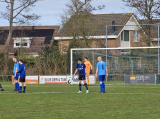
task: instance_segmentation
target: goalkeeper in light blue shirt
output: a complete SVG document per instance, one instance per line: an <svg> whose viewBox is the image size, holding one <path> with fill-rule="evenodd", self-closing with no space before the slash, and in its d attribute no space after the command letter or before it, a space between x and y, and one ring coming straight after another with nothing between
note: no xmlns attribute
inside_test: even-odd
<svg viewBox="0 0 160 119"><path fill-rule="evenodd" d="M15 62L14 65L13 73L14 75L15 89L14 91L19 91L19 82L18 84L19 73L17 73L19 70L19 64L16 57L14 55L13 60Z"/></svg>
<svg viewBox="0 0 160 119"><path fill-rule="evenodd" d="M99 56L97 59L98 61L96 68L96 78L99 78L100 86L100 93L105 93L105 85L104 80L105 82L105 76L108 77L107 65L106 64L103 60L102 62L102 57Z"/></svg>

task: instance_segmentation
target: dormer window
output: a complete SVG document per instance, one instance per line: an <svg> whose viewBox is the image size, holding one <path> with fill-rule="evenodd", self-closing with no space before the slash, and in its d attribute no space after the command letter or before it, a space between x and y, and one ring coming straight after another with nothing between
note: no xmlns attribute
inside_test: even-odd
<svg viewBox="0 0 160 119"><path fill-rule="evenodd" d="M21 37L23 38L15 37L17 38L12 38L14 39L14 43L13 48L20 48L21 47L26 48L30 48L32 37Z"/></svg>

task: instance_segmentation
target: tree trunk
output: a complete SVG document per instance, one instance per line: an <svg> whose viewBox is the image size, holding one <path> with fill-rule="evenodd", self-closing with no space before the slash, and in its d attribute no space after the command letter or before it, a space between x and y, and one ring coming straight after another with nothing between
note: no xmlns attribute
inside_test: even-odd
<svg viewBox="0 0 160 119"><path fill-rule="evenodd" d="M9 1L11 2L10 16L10 20L9 23L10 27L9 28L9 32L7 40L5 44L6 49L6 53L8 57L9 51L9 47L10 41L12 37L12 33L13 19L13 12L14 0ZM7 57L7 59L8 59L8 58Z"/></svg>
<svg viewBox="0 0 160 119"><path fill-rule="evenodd" d="M9 23L10 25L9 32L6 43L5 44L5 62L4 63L5 67L3 71L4 76L5 75L10 75L6 73L8 73L8 63L9 53L10 41L12 37L12 32L13 18L13 12L14 0L9 1L11 2L11 6L10 15L10 19Z"/></svg>

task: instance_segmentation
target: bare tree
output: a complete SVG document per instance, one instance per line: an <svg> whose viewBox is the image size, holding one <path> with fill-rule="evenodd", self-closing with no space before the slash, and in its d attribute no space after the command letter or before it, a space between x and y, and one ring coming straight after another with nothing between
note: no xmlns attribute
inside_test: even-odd
<svg viewBox="0 0 160 119"><path fill-rule="evenodd" d="M13 28L13 24L17 25L17 26L21 25L25 23L26 24L31 23L31 21L33 21L37 20L40 16L37 15L33 13L30 13L30 8L33 7L34 7L35 3L39 1L40 0L0 0L0 2L6 3L6 8L5 12L0 12L1 17L9 21L9 31L7 39L5 42L5 51L4 55L5 53L4 68L2 74L7 74L10 68L8 63L9 47L10 41L12 37Z"/></svg>
<svg viewBox="0 0 160 119"><path fill-rule="evenodd" d="M145 18L147 22L145 23L148 24L152 24L153 17L154 18L158 17L157 16L157 14L160 9L160 0L121 0L126 3L126 6L128 6L132 8L135 8L142 17L144 17L144 20ZM146 33L148 37L147 36L146 42L147 46L150 46L151 36L151 26L149 25L145 27L146 30L144 30L148 33Z"/></svg>
<svg viewBox="0 0 160 119"><path fill-rule="evenodd" d="M26 14L29 13L30 9L30 7L34 7L35 3L39 1L40 0L0 0L0 2L2 2L6 3L6 11L4 12L0 12L1 16L5 19L9 21L9 32L7 40L5 43L7 53L8 55L9 50L9 46L10 40L12 36L13 28L13 24L20 25L24 24L25 23L29 23L30 21L34 21L38 19L40 16L37 15L33 13L34 14Z"/></svg>
<svg viewBox="0 0 160 119"><path fill-rule="evenodd" d="M93 35L96 31L96 25L92 25L94 24L92 20L93 20L93 16L92 11L96 10L100 10L104 8L105 7L104 5L96 7L93 7L91 4L92 0L84 0L84 2L83 2L80 0L70 0L70 1L67 5L66 3L67 8L61 16L62 30L61 28L60 35L63 36L69 36L73 37L72 41L75 42L74 45L74 46L79 47L90 47L92 38L91 40L90 38L89 40L88 36ZM81 38L82 40L83 38L84 42L82 42ZM76 42L79 45L75 45ZM83 46L81 44L83 43Z"/></svg>
<svg viewBox="0 0 160 119"><path fill-rule="evenodd" d="M70 52L70 48L75 48L91 47L92 45L93 38L89 37L95 35L97 30L98 30L98 21L94 19L94 15L92 13L93 11L98 10L104 9L105 6L104 5L95 7L94 8L91 4L93 0L69 0L71 1L67 4L66 5L67 9L65 9L63 14L61 16L61 21L62 25L61 26L62 28L59 33L58 36L63 37L70 37L69 42L69 46L64 44L65 45L61 47L64 48L61 50L66 51L67 51L67 65L67 71L71 71L69 70Z"/></svg>

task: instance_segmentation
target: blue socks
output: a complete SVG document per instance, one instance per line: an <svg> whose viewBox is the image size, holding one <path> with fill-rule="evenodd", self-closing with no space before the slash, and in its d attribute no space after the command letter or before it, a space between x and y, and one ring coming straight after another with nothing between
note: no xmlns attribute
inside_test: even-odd
<svg viewBox="0 0 160 119"><path fill-rule="evenodd" d="M88 90L88 87L86 82L85 85L86 90Z"/></svg>
<svg viewBox="0 0 160 119"><path fill-rule="evenodd" d="M81 92L81 84L79 84L79 89Z"/></svg>
<svg viewBox="0 0 160 119"><path fill-rule="evenodd" d="M104 81L101 85L100 83L100 91L103 92L104 91L105 93L105 85Z"/></svg>
<svg viewBox="0 0 160 119"><path fill-rule="evenodd" d="M103 92L103 84L100 84L100 91Z"/></svg>
<svg viewBox="0 0 160 119"><path fill-rule="evenodd" d="M23 92L25 92L26 88L26 86L23 86ZM19 90L21 93L22 89L22 86L20 86Z"/></svg>
<svg viewBox="0 0 160 119"><path fill-rule="evenodd" d="M88 89L87 83L84 84L86 89L87 91ZM81 91L81 84L79 84L79 91Z"/></svg>
<svg viewBox="0 0 160 119"><path fill-rule="evenodd" d="M17 83L19 82L15 83L15 90L19 90L19 83Z"/></svg>
<svg viewBox="0 0 160 119"><path fill-rule="evenodd" d="M105 83L103 81L102 85L103 83L103 91L105 91Z"/></svg>
<svg viewBox="0 0 160 119"><path fill-rule="evenodd" d="M15 83L15 90L17 90L17 83Z"/></svg>
<svg viewBox="0 0 160 119"><path fill-rule="evenodd" d="M17 90L19 90L19 83L17 81Z"/></svg>
<svg viewBox="0 0 160 119"><path fill-rule="evenodd" d="M22 91L22 87L21 85L19 91L21 92Z"/></svg>
<svg viewBox="0 0 160 119"><path fill-rule="evenodd" d="M26 86L23 86L23 92L25 92Z"/></svg>

